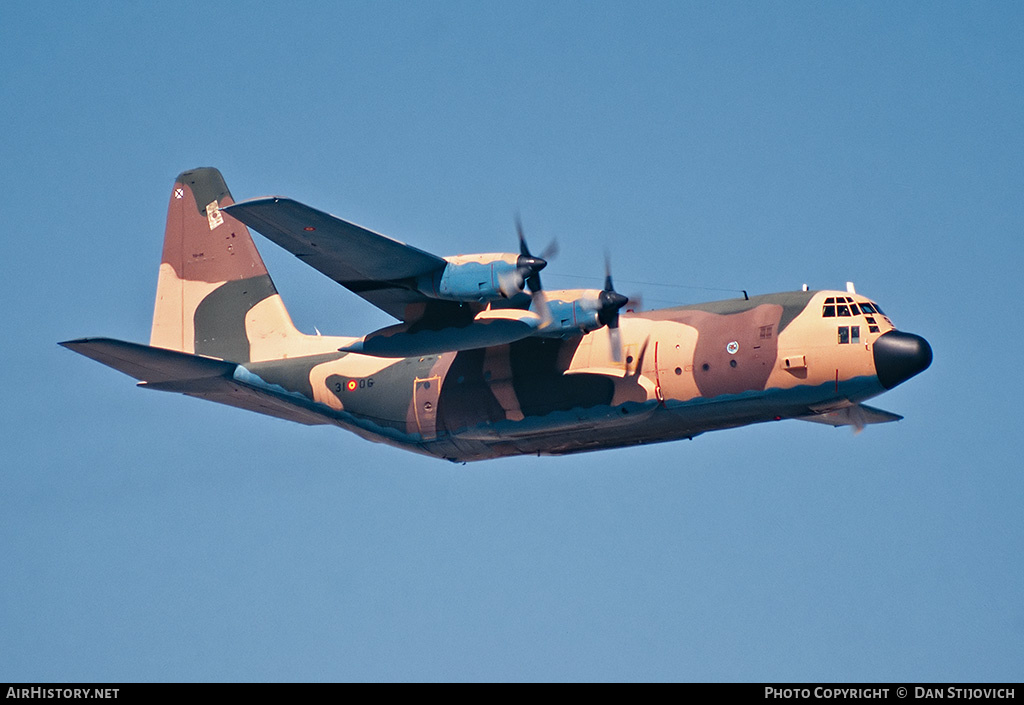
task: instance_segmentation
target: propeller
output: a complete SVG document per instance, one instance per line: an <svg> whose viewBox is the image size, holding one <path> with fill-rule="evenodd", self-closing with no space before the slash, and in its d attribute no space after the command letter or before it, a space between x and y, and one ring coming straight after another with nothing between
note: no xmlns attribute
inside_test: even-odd
<svg viewBox="0 0 1024 705"><path fill-rule="evenodd" d="M516 214L515 223L520 249L520 255L517 260L517 274L529 289L536 310L541 316L544 322L550 321L550 311L541 284L539 273L547 264L547 260L558 254L558 242L553 239L549 245L542 251L540 257L532 255L526 242L520 216Z"/></svg>
<svg viewBox="0 0 1024 705"><path fill-rule="evenodd" d="M636 293L630 295L627 303L624 308L625 312L630 313L634 313L643 309L643 299L642 294Z"/></svg>
<svg viewBox="0 0 1024 705"><path fill-rule="evenodd" d="M854 435L859 435L864 429L867 422L863 409L859 404L849 408L849 415L852 422L853 430Z"/></svg>
<svg viewBox="0 0 1024 705"><path fill-rule="evenodd" d="M645 357L649 342L650 342L650 335L648 335L640 347L636 357L636 360L632 376L637 377L641 375L643 370Z"/></svg>
<svg viewBox="0 0 1024 705"><path fill-rule="evenodd" d="M621 334L619 328L619 310L629 303L630 299L614 290L611 272L610 256L606 251L605 256L605 285L599 296L599 303L598 320L609 329L609 337L612 359L617 363L622 361L622 349Z"/></svg>

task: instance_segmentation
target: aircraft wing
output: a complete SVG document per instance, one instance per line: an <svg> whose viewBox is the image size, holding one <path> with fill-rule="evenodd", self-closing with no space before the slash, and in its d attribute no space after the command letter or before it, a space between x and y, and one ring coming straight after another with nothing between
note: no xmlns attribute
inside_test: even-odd
<svg viewBox="0 0 1024 705"><path fill-rule="evenodd" d="M542 323L541 317L534 312L520 309L499 309L480 312L469 325L432 330L426 328L418 330L401 324L376 331L366 336L363 340L340 349L347 352L353 352L381 357L412 357L452 351L468 350L508 344L531 336Z"/></svg>
<svg viewBox="0 0 1024 705"><path fill-rule="evenodd" d="M449 309L448 303L430 299L415 289L412 283L416 278L442 270L448 264L444 259L287 198L268 197L241 202L222 209L330 278L400 320L410 322L420 319L435 309Z"/></svg>
<svg viewBox="0 0 1024 705"><path fill-rule="evenodd" d="M862 404L857 404L839 409L805 416L796 417L800 420L822 423L836 427L843 426L853 426L860 430L864 425L891 422L901 420L905 417Z"/></svg>

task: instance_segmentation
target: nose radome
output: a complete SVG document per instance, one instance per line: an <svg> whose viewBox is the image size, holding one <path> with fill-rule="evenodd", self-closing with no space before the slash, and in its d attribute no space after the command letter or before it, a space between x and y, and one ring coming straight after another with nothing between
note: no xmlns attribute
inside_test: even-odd
<svg viewBox="0 0 1024 705"><path fill-rule="evenodd" d="M927 340L918 335L896 331L890 331L879 337L873 344L873 355L877 377L884 388L891 389L928 368L933 358L932 350Z"/></svg>

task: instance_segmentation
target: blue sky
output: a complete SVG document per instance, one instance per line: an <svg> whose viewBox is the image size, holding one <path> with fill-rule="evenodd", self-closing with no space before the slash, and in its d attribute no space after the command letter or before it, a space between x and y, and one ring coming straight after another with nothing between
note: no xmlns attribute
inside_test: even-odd
<svg viewBox="0 0 1024 705"><path fill-rule="evenodd" d="M6 335L0 350L7 376L0 471L0 677L15 681L497 679L1016 681L1024 661L1024 493L1019 446L1024 154L1024 11L1018 3L454 3L130 4L101 2L0 5L0 195ZM931 369L873 402L907 418L861 434L795 421L707 434L693 441L561 458L518 458L458 467L374 444L332 428L309 428L174 395L138 391L129 379L55 345L88 334L147 341L167 200L176 173L207 164L221 169L236 199L284 194L439 254L514 249L513 214L518 210L537 249L557 235L562 253L544 274L548 287L600 284L603 248L611 250L618 287L652 307L732 296L716 289L842 288L847 280L881 303L899 328L926 336L936 353ZM386 316L259 237L257 243L299 328L358 335L388 322Z"/></svg>

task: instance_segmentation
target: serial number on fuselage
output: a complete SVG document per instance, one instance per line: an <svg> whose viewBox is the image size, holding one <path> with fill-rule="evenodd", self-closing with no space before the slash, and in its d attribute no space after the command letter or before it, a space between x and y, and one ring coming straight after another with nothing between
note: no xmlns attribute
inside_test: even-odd
<svg viewBox="0 0 1024 705"><path fill-rule="evenodd" d="M350 379L343 384L340 380L334 383L334 391L339 393L343 391L354 391L357 389L368 389L374 387L374 380L372 377L358 379Z"/></svg>

